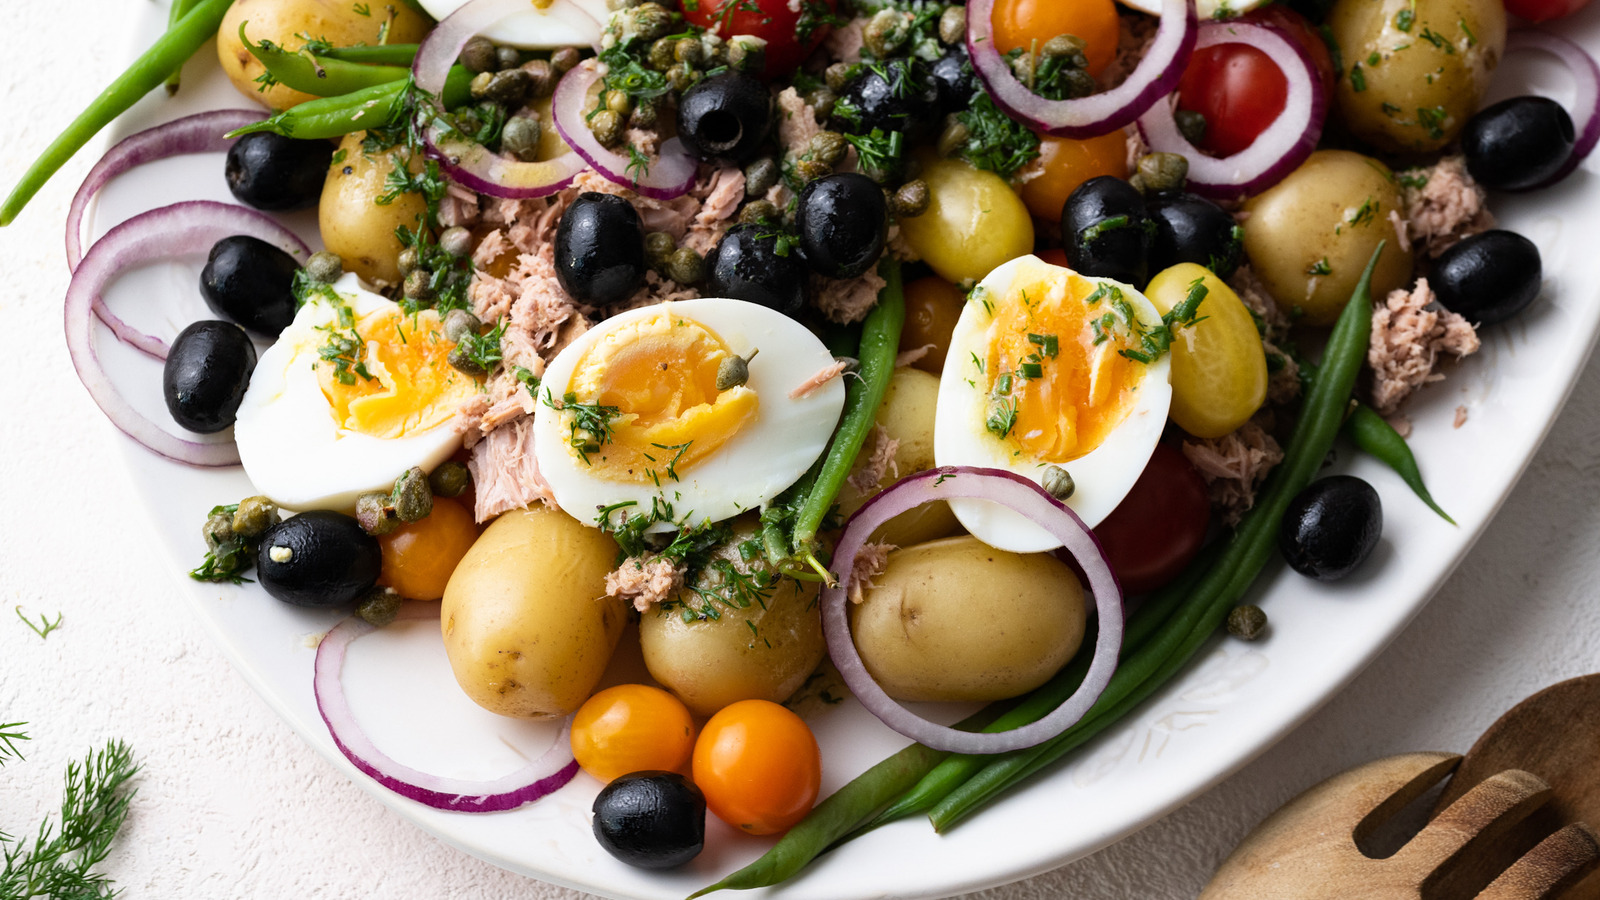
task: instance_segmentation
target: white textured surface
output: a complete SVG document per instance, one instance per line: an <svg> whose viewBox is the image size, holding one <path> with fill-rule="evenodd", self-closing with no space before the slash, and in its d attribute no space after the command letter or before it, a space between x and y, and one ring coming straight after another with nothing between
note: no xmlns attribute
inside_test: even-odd
<svg viewBox="0 0 1600 900"><path fill-rule="evenodd" d="M569 898L582 896L497 870L422 834L349 783L282 725L192 623L158 549L145 536L112 441L117 439L69 371L61 332L60 305L67 278L60 236L67 201L92 159L76 158L0 236L0 412L0 446L6 453L0 493L0 721L29 720L28 760L0 768L0 830L25 834L58 800L60 772L68 760L114 736L129 741L143 767L132 817L107 868L129 898ZM1216 789L1158 824L1082 862L978 897L1166 900L1194 896L1218 861L1257 820L1306 785L1376 755L1419 749L1461 749L1503 709L1540 686L1600 668L1600 629L1593 589L1600 567L1600 368L1592 363L1522 484L1462 567L1415 622L1354 684L1279 745ZM6 25L12 37L0 59L0 102L8 129L0 150L0 190L6 190L37 153L122 66L124 13L108 0L10 0ZM42 642L14 616L18 603L30 615L63 613L63 628Z"/></svg>

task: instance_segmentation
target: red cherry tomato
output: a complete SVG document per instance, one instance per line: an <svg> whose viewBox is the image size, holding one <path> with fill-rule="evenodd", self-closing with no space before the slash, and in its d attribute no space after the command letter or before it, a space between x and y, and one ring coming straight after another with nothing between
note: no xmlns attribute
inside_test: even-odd
<svg viewBox="0 0 1600 900"><path fill-rule="evenodd" d="M766 40L764 77L771 78L789 74L814 51L831 30L831 22L837 20L837 0L802 0L792 3L788 0L685 0L682 13L687 21L702 28L719 27L717 32L723 39L742 34L758 37Z"/></svg>
<svg viewBox="0 0 1600 900"><path fill-rule="evenodd" d="M1307 51L1316 69L1325 94L1331 95L1336 79L1332 58L1326 41L1304 16L1279 3L1274 3L1242 16L1244 21L1273 26L1284 32L1298 43Z"/></svg>
<svg viewBox="0 0 1600 900"><path fill-rule="evenodd" d="M1126 593L1135 594L1155 590L1173 580L1200 550L1209 524L1210 504L1205 483L1198 471L1178 449L1159 443L1146 468L1122 502L1094 531Z"/></svg>
<svg viewBox="0 0 1600 900"><path fill-rule="evenodd" d="M1535 23L1543 22L1573 14L1587 5L1590 0L1505 0L1505 7L1509 12Z"/></svg>

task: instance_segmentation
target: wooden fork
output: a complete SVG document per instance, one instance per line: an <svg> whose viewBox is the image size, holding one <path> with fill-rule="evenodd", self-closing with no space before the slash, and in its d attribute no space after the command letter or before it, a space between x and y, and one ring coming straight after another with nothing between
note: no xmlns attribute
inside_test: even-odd
<svg viewBox="0 0 1600 900"><path fill-rule="evenodd" d="M1521 770L1507 769L1484 780L1443 810L1389 858L1373 859L1358 848L1373 832L1455 769L1462 757L1444 753L1413 753L1377 760L1331 778L1307 791L1259 824L1224 863L1202 893L1199 900L1449 900L1429 892L1452 868L1488 847L1548 800L1552 791L1540 778ZM1475 896L1480 900L1544 900L1554 898L1600 864L1600 839L1583 823L1568 823L1528 851Z"/></svg>

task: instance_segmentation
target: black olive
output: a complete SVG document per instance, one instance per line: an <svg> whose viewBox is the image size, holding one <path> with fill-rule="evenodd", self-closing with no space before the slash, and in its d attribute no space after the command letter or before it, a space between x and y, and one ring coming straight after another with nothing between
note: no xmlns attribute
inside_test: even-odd
<svg viewBox="0 0 1600 900"><path fill-rule="evenodd" d="M921 61L914 58L896 58L863 66L857 76L846 85L834 109L833 120L840 124L840 130L853 134L869 134L875 128L887 133L899 131L910 137L926 133L933 127L939 94L938 88L928 77Z"/></svg>
<svg viewBox="0 0 1600 900"><path fill-rule="evenodd" d="M619 196L585 191L567 207L558 226L554 248L557 277L564 290L578 302L604 307L624 301L644 285L646 270L643 221L632 204Z"/></svg>
<svg viewBox="0 0 1600 900"><path fill-rule="evenodd" d="M1441 305L1473 322L1490 325L1511 318L1527 307L1539 294L1542 276L1541 258L1537 247L1527 238L1510 231L1491 230L1464 239L1439 255L1428 279Z"/></svg>
<svg viewBox="0 0 1600 900"><path fill-rule="evenodd" d="M163 391L167 407L175 421L184 428L197 433L215 433L231 426L249 383L257 359L254 345L244 331L228 321L203 320L189 325L173 341L164 364Z"/></svg>
<svg viewBox="0 0 1600 900"><path fill-rule="evenodd" d="M962 111L966 109L977 90L975 74L964 46L957 45L952 47L930 67L929 76L937 91L939 108L946 113Z"/></svg>
<svg viewBox="0 0 1600 900"><path fill-rule="evenodd" d="M751 224L740 224L730 228L706 260L708 273L704 295L740 299L771 308L792 317L798 316L803 307L807 268L796 239L771 227Z"/></svg>
<svg viewBox="0 0 1600 900"><path fill-rule="evenodd" d="M1127 182L1112 176L1099 176L1085 182L1070 194L1063 207L1062 226L1064 249L1071 268L1082 274L1110 278L1141 288L1148 282L1148 258L1152 245L1154 228L1147 215L1144 197Z"/></svg>
<svg viewBox="0 0 1600 900"><path fill-rule="evenodd" d="M1519 190L1534 187L1552 176L1570 157L1575 141L1574 125L1568 112L1558 103L1545 97L1524 96L1507 99L1480 111L1467 122L1461 134L1461 144L1469 172L1475 180L1489 188Z"/></svg>
<svg viewBox="0 0 1600 900"><path fill-rule="evenodd" d="M1279 533L1279 548L1286 561L1297 572L1321 581L1335 581L1351 573L1368 557L1377 544L1382 532L1382 507L1377 491L1362 479L1345 475L1335 475L1314 482L1294 497L1281 522Z"/></svg>
<svg viewBox="0 0 1600 900"><path fill-rule="evenodd" d="M621 776L608 783L597 795L593 805L593 831L602 848L623 862L640 868L667 869L687 863L700 853L704 844L706 805L702 792L679 773L661 771L644 771Z"/></svg>
<svg viewBox="0 0 1600 900"><path fill-rule="evenodd" d="M325 140L300 140L266 132L244 135L230 149L226 157L225 176L230 190L239 201L262 210L285 210L309 207L318 202L334 152L334 146Z"/></svg>
<svg viewBox="0 0 1600 900"><path fill-rule="evenodd" d="M764 83L752 76L738 71L730 71L706 78L683 94L678 103L677 123L678 135L690 152L701 160L718 164L742 166L756 157L772 123L772 98Z"/></svg>
<svg viewBox="0 0 1600 900"><path fill-rule="evenodd" d="M312 510L291 517L270 528L261 536L257 554L259 580L270 595L289 604L308 607L337 607L353 604L374 586L381 570L381 550L377 539L363 531L354 517L328 510Z"/></svg>
<svg viewBox="0 0 1600 900"><path fill-rule="evenodd" d="M1184 193L1150 199L1146 207L1155 230L1148 257L1150 273L1158 273L1176 264L1185 262L1203 265L1224 281L1231 276L1242 259L1242 232L1233 217L1213 202L1193 194Z"/></svg>
<svg viewBox="0 0 1600 900"><path fill-rule="evenodd" d="M213 312L263 336L276 337L293 321L297 307L293 289L294 277L299 265L292 256L280 248L258 238L243 234L222 239L213 245L200 276L200 287L207 304Z"/></svg>
<svg viewBox="0 0 1600 900"><path fill-rule="evenodd" d="M806 260L814 271L831 278L852 278L862 274L875 263L883 251L887 234L887 204L882 189L868 177L857 173L840 173L810 181L799 195L796 225Z"/></svg>

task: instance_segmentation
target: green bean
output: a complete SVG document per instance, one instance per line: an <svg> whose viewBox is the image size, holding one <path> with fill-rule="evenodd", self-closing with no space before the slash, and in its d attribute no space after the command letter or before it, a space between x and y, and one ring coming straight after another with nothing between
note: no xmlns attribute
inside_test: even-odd
<svg viewBox="0 0 1600 900"><path fill-rule="evenodd" d="M200 0L177 23L158 39L94 100L44 151L26 172L0 208L0 226L9 224L46 181L99 131L165 80L170 73L179 67L214 35L231 0Z"/></svg>
<svg viewBox="0 0 1600 900"><path fill-rule="evenodd" d="M418 43L404 44L356 45L345 47L330 48L320 55L327 58L336 59L354 63L403 66L410 67L419 48Z"/></svg>
<svg viewBox="0 0 1600 900"><path fill-rule="evenodd" d="M1371 325L1370 278L1383 247L1380 243L1331 334L1282 463L1269 478L1259 503L1246 513L1215 564L1200 581L1193 596L1148 645L1121 664L1104 694L1081 722L1042 745L997 758L942 801L929 815L936 829L943 832L1001 792L1039 770L1121 718L1176 674L1224 622L1228 612L1254 581L1273 551L1278 525L1292 498L1307 486L1318 471L1341 426L1369 342Z"/></svg>
<svg viewBox="0 0 1600 900"><path fill-rule="evenodd" d="M306 51L292 52L270 42L252 43L246 35L247 22L240 22L239 40L265 68L267 76L293 90L319 97L333 97L399 81L411 74L408 66L370 65L333 59L320 59Z"/></svg>
<svg viewBox="0 0 1600 900"><path fill-rule="evenodd" d="M1416 460L1407 442L1384 418L1364 404L1357 404L1344 425L1345 432L1360 449L1392 468L1424 503L1452 526L1457 524L1433 499L1423 480Z"/></svg>
<svg viewBox="0 0 1600 900"><path fill-rule="evenodd" d="M408 77L343 95L303 102L261 121L230 132L230 137L259 132L270 132L301 139L319 139L336 138L350 133L394 124L405 111L407 96L412 83ZM461 65L450 70L441 98L448 109L467 102L472 74Z"/></svg>
<svg viewBox="0 0 1600 900"><path fill-rule="evenodd" d="M813 561L816 535L845 481L871 429L892 375L905 313L899 261L886 255L879 267L886 284L880 291L879 300L863 322L860 344L858 377L846 380L846 397L841 420L811 489L798 511L792 537L795 552Z"/></svg>
<svg viewBox="0 0 1600 900"><path fill-rule="evenodd" d="M180 22L182 18L195 4L198 0L172 0L169 10L168 30L172 29ZM167 77L164 82L169 96L176 94L180 85L183 63L180 62Z"/></svg>

